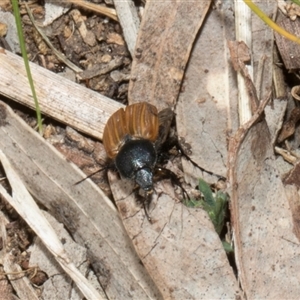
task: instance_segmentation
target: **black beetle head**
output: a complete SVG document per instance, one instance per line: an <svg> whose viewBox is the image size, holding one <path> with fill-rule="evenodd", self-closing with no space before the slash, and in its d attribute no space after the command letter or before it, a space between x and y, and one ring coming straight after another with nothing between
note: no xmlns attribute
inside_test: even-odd
<svg viewBox="0 0 300 300"><path fill-rule="evenodd" d="M135 179L136 183L144 190L147 192L151 192L153 189L153 176L152 171L148 168L145 168L141 169L136 172Z"/></svg>
<svg viewBox="0 0 300 300"><path fill-rule="evenodd" d="M120 174L125 178L134 179L139 186L144 190L148 192L153 189L153 178L152 171L156 163L157 154L155 149L151 141L142 139L140 140L128 140L121 148L116 157L115 162L117 168Z"/></svg>

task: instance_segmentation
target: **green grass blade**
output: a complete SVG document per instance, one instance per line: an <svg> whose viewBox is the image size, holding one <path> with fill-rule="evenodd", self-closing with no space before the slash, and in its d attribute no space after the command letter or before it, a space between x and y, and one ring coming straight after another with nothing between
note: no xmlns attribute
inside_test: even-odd
<svg viewBox="0 0 300 300"><path fill-rule="evenodd" d="M12 0L12 4L16 23L18 35L21 51L25 66L26 71L32 94L35 104L36 109L37 121L40 135L41 133L42 135L42 119L38 101L35 90L32 76L30 68L27 54L25 44L22 27L21 19L19 10L18 1L16 0Z"/></svg>
<svg viewBox="0 0 300 300"><path fill-rule="evenodd" d="M300 6L300 1L298 0L290 0L293 2L299 6Z"/></svg>
<svg viewBox="0 0 300 300"><path fill-rule="evenodd" d="M281 35L288 39L297 43L300 44L300 38L288 32L274 22L262 11L250 0L244 0L245 4L262 20L270 27Z"/></svg>

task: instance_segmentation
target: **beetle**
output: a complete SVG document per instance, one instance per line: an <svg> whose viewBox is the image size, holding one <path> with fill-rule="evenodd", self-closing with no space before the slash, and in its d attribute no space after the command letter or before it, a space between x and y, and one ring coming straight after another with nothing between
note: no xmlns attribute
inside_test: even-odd
<svg viewBox="0 0 300 300"><path fill-rule="evenodd" d="M157 160L157 155L159 148L166 138L174 114L171 109L166 109L159 113L156 107L146 102L142 102L127 106L125 109L121 108L110 117L105 126L103 136L103 144L108 157L114 161L117 169L122 177L132 179L147 193L151 193L153 189L153 173Z"/></svg>

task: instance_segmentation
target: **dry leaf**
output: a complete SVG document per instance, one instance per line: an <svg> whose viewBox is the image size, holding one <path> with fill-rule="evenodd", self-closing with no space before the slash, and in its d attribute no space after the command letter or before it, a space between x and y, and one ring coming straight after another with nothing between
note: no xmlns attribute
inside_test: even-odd
<svg viewBox="0 0 300 300"><path fill-rule="evenodd" d="M287 39L282 36L275 31L274 34L275 34L276 42L278 48L283 61L285 66L287 70L298 69L300 68L300 53L299 46L298 44ZM295 21L293 21L285 17L281 17L281 21L277 22L278 25L287 31L296 36L300 36L300 21L298 17Z"/></svg>
<svg viewBox="0 0 300 300"><path fill-rule="evenodd" d="M227 299L233 299L237 297L242 297L232 269L227 258L221 242L206 212L201 209L188 208L178 201L174 193L174 189L167 181L156 183L155 190L149 208L151 222L147 219L142 205L137 203L132 182L118 179L116 175L110 174L111 187L125 227L140 258L165 299L217 299L221 296Z"/></svg>
<svg viewBox="0 0 300 300"><path fill-rule="evenodd" d="M283 125L277 140L279 144L280 143L282 142L289 137L294 134L296 127L297 122L300 120L300 108L297 107L293 109L289 118Z"/></svg>
<svg viewBox="0 0 300 300"><path fill-rule="evenodd" d="M130 103L144 101L151 103L158 107L159 111L167 107L173 107L177 98L184 72L195 37L203 21L209 7L211 1L178 1L171 4L167 1L147 1L142 21L139 32L133 60L130 85L129 88L129 99Z"/></svg>
<svg viewBox="0 0 300 300"><path fill-rule="evenodd" d="M0 115L4 118L0 127L0 148L7 156L26 184L31 194L59 220L72 234L76 242L83 246L88 246L88 255L99 280L107 295L112 298L119 298L128 293L134 298L144 299L148 298L160 298L159 294L134 251L132 245L125 232L118 215L111 202L96 185L88 179L78 185L74 184L86 176L73 165L67 161L52 146L48 144L22 120L14 114L10 108L1 103Z"/></svg>
<svg viewBox="0 0 300 300"><path fill-rule="evenodd" d="M204 171L208 171L209 175L204 174L206 182L214 183L220 178L214 175L226 177L227 173L227 149L228 137L230 133L238 128L238 111L236 79L236 74L229 64L230 58L226 39L232 40L234 37L234 19L232 13L232 3L223 3L222 6L210 11L201 30L201 35L198 36L195 42L194 48L187 67L184 80L182 84L183 88L179 96L176 108L176 121L180 144L181 144L185 150L185 145L189 145L191 153L186 153L192 161ZM198 179L197 174L192 166L187 166L183 171Z"/></svg>
<svg viewBox="0 0 300 300"><path fill-rule="evenodd" d="M235 240L235 255L239 273L239 277L243 290L249 299L296 299L300 291L298 283L299 279L298 270L300 266L300 252L296 237L293 233L293 222L287 197L275 164L274 156L269 132L264 120L255 124L263 110L259 111L249 122L246 127L241 128L230 142L229 147L230 175L229 179L232 185L231 194L231 201L232 221Z"/></svg>

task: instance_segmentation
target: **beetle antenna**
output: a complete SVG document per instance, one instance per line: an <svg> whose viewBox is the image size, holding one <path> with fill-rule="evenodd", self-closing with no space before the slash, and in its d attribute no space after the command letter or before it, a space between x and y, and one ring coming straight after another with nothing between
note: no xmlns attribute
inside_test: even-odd
<svg viewBox="0 0 300 300"><path fill-rule="evenodd" d="M73 184L76 185L77 185L89 178L90 178L94 175L98 173L108 169L112 167L108 165L102 168L103 169L98 169L98 170L90 174L84 178Z"/></svg>

